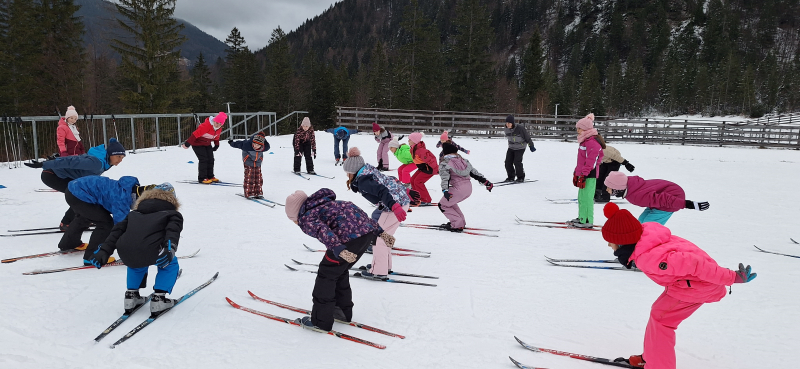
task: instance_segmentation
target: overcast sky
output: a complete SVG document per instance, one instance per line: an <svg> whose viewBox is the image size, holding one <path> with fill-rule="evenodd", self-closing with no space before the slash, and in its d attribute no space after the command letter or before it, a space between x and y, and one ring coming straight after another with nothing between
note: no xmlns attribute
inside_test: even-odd
<svg viewBox="0 0 800 369"><path fill-rule="evenodd" d="M287 33L296 29L306 20L320 14L338 1L332 0L178 0L176 6L175 17L185 20L211 35L224 42L232 29L237 27L246 41L249 48L254 51L265 47L269 40L272 31L279 26Z"/></svg>

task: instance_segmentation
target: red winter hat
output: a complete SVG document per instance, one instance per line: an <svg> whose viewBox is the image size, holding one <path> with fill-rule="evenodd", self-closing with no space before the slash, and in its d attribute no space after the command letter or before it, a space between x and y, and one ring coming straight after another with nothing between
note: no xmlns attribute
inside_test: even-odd
<svg viewBox="0 0 800 369"><path fill-rule="evenodd" d="M602 227L602 236L607 241L619 245L627 245L637 243L641 237L643 231L641 223L627 210L619 208L615 203L609 202L604 207L604 214L608 219Z"/></svg>
<svg viewBox="0 0 800 369"><path fill-rule="evenodd" d="M375 131L380 131L381 129L381 127L375 122L373 122L372 125L372 130Z"/></svg>

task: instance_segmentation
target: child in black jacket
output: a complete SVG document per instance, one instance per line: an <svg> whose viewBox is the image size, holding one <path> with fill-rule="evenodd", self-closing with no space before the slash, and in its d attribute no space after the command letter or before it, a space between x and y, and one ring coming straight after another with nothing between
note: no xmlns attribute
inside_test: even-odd
<svg viewBox="0 0 800 369"><path fill-rule="evenodd" d="M172 307L177 300L166 298L164 294L171 293L177 279L179 269L178 260L175 255L183 225L183 217L178 211L180 205L174 193L174 189L170 183L164 183L144 192L138 199L133 208L125 220L116 224L107 238L87 261L99 269L106 264L110 255L116 250L128 269L127 276L127 289L124 302L126 315L148 301L140 295L138 289L146 287L148 267L155 264L158 268L152 298L150 302L151 316L156 316Z"/></svg>
<svg viewBox="0 0 800 369"><path fill-rule="evenodd" d="M261 165L263 160L264 152L270 149L270 145L267 141L263 132L258 132L246 140L237 141L229 140L228 142L231 147L242 149L242 158L244 165L244 179L243 183L244 191L245 198L263 198L263 179L261 169Z"/></svg>

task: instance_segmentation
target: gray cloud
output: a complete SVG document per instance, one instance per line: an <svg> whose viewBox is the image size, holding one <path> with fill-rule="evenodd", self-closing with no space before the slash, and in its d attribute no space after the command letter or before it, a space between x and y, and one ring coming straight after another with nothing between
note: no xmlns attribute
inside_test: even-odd
<svg viewBox="0 0 800 369"><path fill-rule="evenodd" d="M252 0L186 0L177 2L175 16L191 23L207 33L223 41L234 27L238 28L251 50L261 49L267 45L272 31L279 26L287 33L297 28L306 20L320 14L338 1L330 0L268 0L264 1Z"/></svg>

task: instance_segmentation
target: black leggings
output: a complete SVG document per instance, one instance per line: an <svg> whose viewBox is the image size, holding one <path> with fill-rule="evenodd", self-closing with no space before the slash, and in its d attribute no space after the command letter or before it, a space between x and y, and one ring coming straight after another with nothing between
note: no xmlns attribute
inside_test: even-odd
<svg viewBox="0 0 800 369"><path fill-rule="evenodd" d="M62 193L66 192L68 185L73 179L71 178L61 178L56 175L52 172L47 170L44 170L41 175L41 179L44 184L52 189ZM61 221L62 224L67 225L71 223L75 216L74 212L70 207L65 213Z"/></svg>
<svg viewBox="0 0 800 369"><path fill-rule="evenodd" d="M215 178L214 171L214 154L212 146L191 146L196 155L198 159L198 181L202 181L208 179Z"/></svg>
<svg viewBox="0 0 800 369"><path fill-rule="evenodd" d="M312 148L310 142L301 142L299 145L301 150L299 153L305 156L306 164L306 169L308 173L314 171L314 166L312 156ZM296 173L300 171L302 156L297 156L298 152L295 152L294 161L294 166L293 168Z"/></svg>
<svg viewBox="0 0 800 369"><path fill-rule="evenodd" d="M75 217L65 232L58 246L62 250L74 249L82 244L81 236L83 232L88 229L91 223L95 224L95 230L92 232L89 243L84 255L84 259L88 259L101 243L103 243L110 233L114 223L110 212L100 205L87 203L77 198L67 189L65 196L67 202L75 212Z"/></svg>

